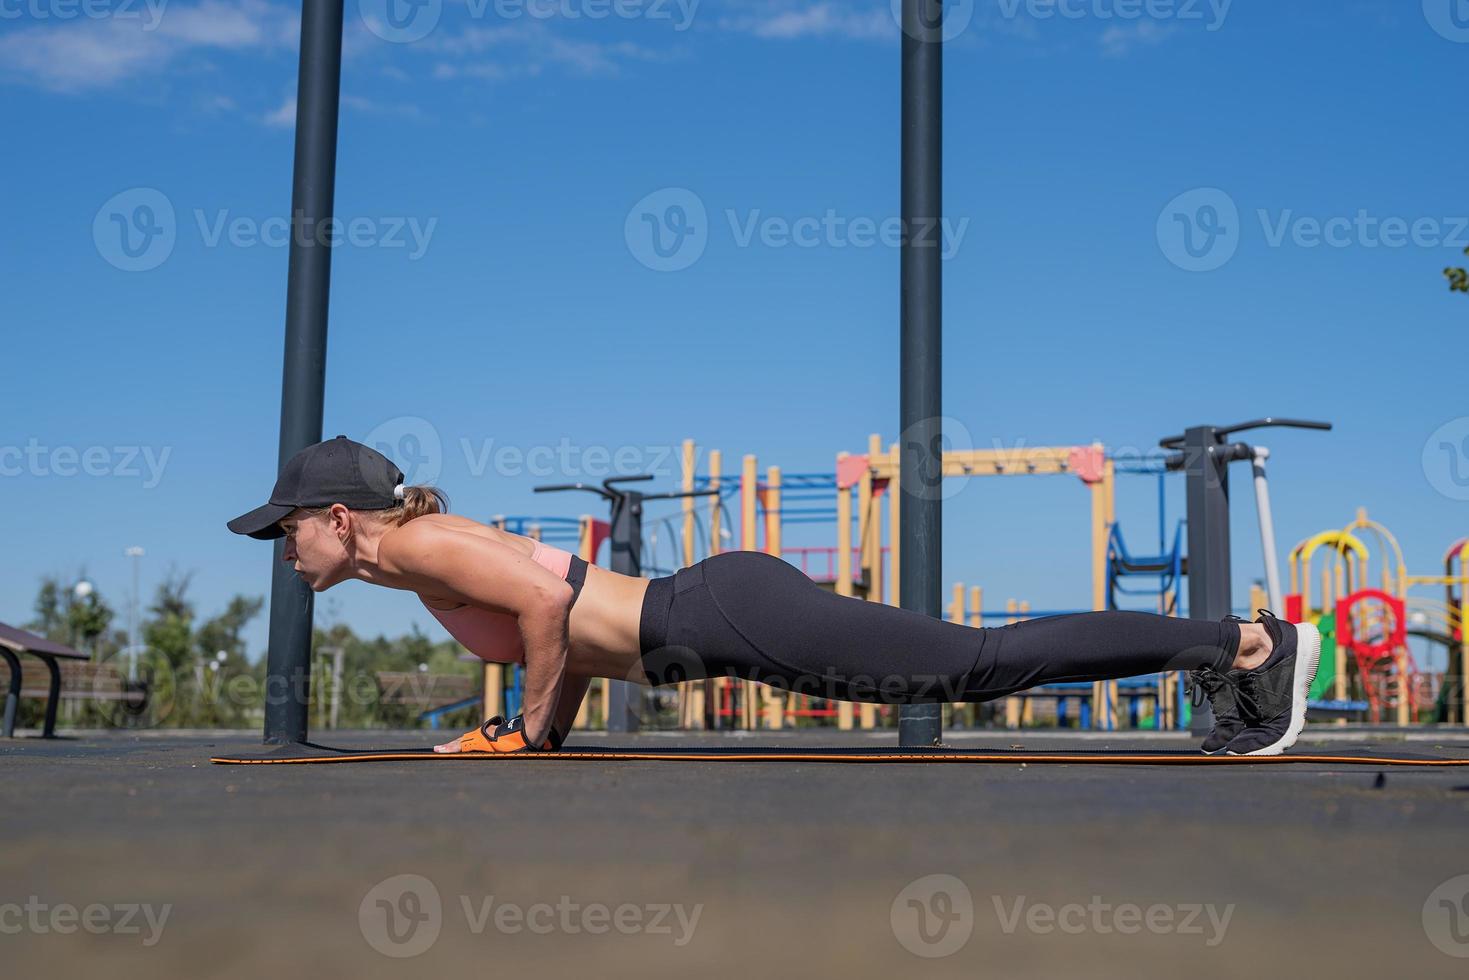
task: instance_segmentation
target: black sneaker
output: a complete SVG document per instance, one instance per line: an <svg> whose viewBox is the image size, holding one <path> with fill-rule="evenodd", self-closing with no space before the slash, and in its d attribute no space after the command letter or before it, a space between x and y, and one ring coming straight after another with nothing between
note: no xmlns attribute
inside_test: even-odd
<svg viewBox="0 0 1469 980"><path fill-rule="evenodd" d="M1224 750L1233 739L1245 730L1246 725L1238 710L1235 688L1241 671L1228 672L1234 677L1219 674L1212 666L1189 671L1188 685L1194 708L1201 707L1206 694L1213 710L1214 726L1201 744L1201 752L1212 755Z"/></svg>
<svg viewBox="0 0 1469 980"><path fill-rule="evenodd" d="M1207 666L1189 672L1187 684L1193 708L1201 707L1206 694L1213 709L1214 726L1201 744L1201 752L1212 755L1224 750L1230 742L1247 727L1238 709L1235 686L1243 671L1229 671L1227 675L1220 673L1212 667ZM1225 621L1246 622L1241 617L1231 614L1225 617Z"/></svg>
<svg viewBox="0 0 1469 980"><path fill-rule="evenodd" d="M1228 755L1279 755L1295 743L1305 725L1308 694L1319 667L1321 640L1317 627L1307 623L1293 624L1282 621L1267 610L1260 610L1260 619L1273 641L1272 651L1264 664L1253 670L1240 672L1236 694L1247 727L1228 744L1226 751Z"/></svg>

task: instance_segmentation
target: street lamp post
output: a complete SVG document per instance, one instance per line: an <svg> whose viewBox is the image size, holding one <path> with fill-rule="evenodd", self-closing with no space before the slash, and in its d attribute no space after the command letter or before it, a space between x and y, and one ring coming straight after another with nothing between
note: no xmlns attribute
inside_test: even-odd
<svg viewBox="0 0 1469 980"><path fill-rule="evenodd" d="M128 641L128 681L133 684L137 679L137 628L139 597L139 560L146 554L142 547L134 546L125 549L125 556L132 559L132 591L129 606Z"/></svg>

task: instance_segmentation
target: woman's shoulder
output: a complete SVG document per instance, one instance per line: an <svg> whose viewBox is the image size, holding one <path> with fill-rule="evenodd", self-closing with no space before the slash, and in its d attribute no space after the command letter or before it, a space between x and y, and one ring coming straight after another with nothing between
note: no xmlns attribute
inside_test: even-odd
<svg viewBox="0 0 1469 980"><path fill-rule="evenodd" d="M534 547L534 542L529 539L482 523L460 515L446 514L424 514L388 531L382 539L383 545L395 549L423 538L434 538L446 535L445 541L452 541L456 535L467 535L505 545L528 555Z"/></svg>

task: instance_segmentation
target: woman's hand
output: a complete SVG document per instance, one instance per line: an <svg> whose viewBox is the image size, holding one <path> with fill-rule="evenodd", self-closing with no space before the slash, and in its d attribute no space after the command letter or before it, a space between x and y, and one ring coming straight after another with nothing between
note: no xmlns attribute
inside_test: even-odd
<svg viewBox="0 0 1469 980"><path fill-rule="evenodd" d="M460 747L463 736L459 736L450 741L433 747L434 753L456 753L462 750Z"/></svg>
<svg viewBox="0 0 1469 980"><path fill-rule="evenodd" d="M504 753L557 751L562 743L562 737L552 728L541 745L532 745L526 741L524 733L524 719L521 714L507 721L500 716L489 719L480 728L462 735L448 742L434 747L434 753L455 753L468 751Z"/></svg>

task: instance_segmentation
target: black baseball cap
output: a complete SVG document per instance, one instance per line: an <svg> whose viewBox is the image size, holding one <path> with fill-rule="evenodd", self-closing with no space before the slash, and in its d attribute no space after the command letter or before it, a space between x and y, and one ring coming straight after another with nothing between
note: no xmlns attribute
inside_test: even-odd
<svg viewBox="0 0 1469 980"><path fill-rule="evenodd" d="M298 508L324 507L339 503L353 510L384 510L399 505L403 475L397 466L376 450L340 435L335 438L309 446L293 455L283 466L267 503L229 522L227 526L233 532L264 540L276 539L285 536L277 523Z"/></svg>

